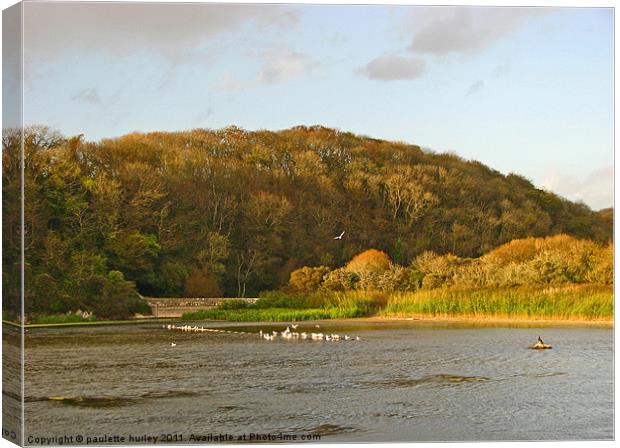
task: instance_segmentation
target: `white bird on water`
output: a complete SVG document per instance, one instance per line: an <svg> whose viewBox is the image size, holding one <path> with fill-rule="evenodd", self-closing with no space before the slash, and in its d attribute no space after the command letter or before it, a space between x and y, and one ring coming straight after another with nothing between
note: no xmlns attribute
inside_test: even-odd
<svg viewBox="0 0 620 448"><path fill-rule="evenodd" d="M294 330L298 328L298 323L297 325L295 324L291 324L291 328L295 329Z"/></svg>
<svg viewBox="0 0 620 448"><path fill-rule="evenodd" d="M173 342L171 342L171 347L176 347L177 344Z"/></svg>
<svg viewBox="0 0 620 448"><path fill-rule="evenodd" d="M345 234L345 232L344 230L341 234L333 238L335 240L340 240L342 239L344 234Z"/></svg>

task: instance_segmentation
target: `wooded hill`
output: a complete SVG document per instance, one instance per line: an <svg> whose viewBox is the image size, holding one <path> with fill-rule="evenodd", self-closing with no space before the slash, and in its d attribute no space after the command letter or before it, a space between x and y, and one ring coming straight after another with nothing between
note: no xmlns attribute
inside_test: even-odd
<svg viewBox="0 0 620 448"><path fill-rule="evenodd" d="M425 250L473 258L514 239L563 233L604 243L612 238L612 215L609 210L598 212L535 187L526 178L512 173L506 176L476 161L466 161L456 155L434 153L409 144L384 141L318 126L301 126L286 130L250 132L234 127L214 131L201 129L184 132L136 133L89 143L81 137L66 138L46 128L29 128L25 135L25 190L26 308L31 312L62 312L72 309L92 309L136 294L132 282L141 294L151 296L248 296L286 284L292 271L303 266L341 267L355 255L369 248L385 251L396 264L407 265ZM6 306L17 306L19 270L19 133L6 130L3 136L3 276ZM341 241L333 238L344 231Z"/></svg>

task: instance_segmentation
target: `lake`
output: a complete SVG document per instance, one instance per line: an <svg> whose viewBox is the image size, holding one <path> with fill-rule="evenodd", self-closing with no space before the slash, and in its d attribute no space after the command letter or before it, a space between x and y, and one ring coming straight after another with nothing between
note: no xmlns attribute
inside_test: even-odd
<svg viewBox="0 0 620 448"><path fill-rule="evenodd" d="M68 435L87 437L125 437L124 443L148 442L166 435L166 443L216 442L231 437L293 437L323 442L524 440L613 439L613 332L611 328L567 326L516 327L399 321L395 322L321 321L321 331L360 336L360 341L263 340L256 332L285 329L283 324L197 323L208 327L234 327L249 334L209 333L177 333L162 329L161 323L110 326L31 329L26 338L26 435L32 444L41 444L44 437ZM540 336L555 348L538 351L526 348ZM301 323L298 330L317 331L312 323Z"/></svg>

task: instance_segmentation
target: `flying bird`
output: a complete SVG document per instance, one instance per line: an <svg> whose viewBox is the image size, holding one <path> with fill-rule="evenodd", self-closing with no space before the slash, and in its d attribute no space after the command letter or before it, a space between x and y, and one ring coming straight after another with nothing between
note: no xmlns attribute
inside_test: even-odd
<svg viewBox="0 0 620 448"><path fill-rule="evenodd" d="M342 238L345 233L345 231L343 231L340 235L333 238L334 240L338 240L342 239Z"/></svg>

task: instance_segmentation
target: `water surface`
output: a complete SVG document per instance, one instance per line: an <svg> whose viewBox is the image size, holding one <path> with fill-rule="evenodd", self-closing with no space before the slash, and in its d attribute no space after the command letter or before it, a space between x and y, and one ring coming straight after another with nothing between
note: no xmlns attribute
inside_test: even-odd
<svg viewBox="0 0 620 448"><path fill-rule="evenodd" d="M613 439L613 332L610 328L574 327L519 328L402 322L335 322L321 323L322 330L360 336L361 340L332 342L285 340L265 341L254 334L172 333L161 328L161 324L35 329L26 335L26 436L72 435L148 435L175 434L187 442L190 435L267 433L274 434L320 435L322 443L350 441L554 440L573 439ZM526 348L540 335L555 348L539 352ZM244 331L283 329L284 325L242 325L236 326ZM301 324L299 330L315 331L314 324ZM225 325L211 322L210 327Z"/></svg>

